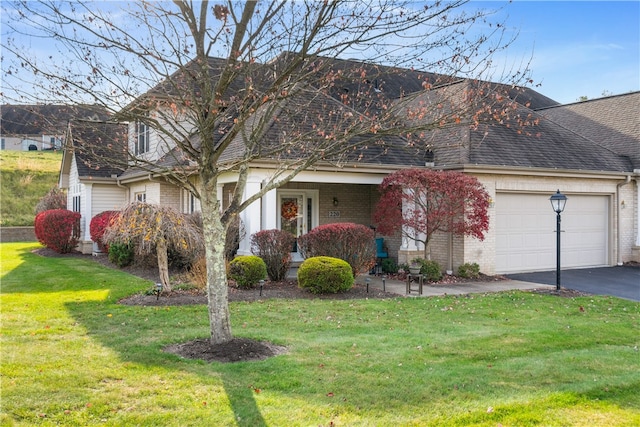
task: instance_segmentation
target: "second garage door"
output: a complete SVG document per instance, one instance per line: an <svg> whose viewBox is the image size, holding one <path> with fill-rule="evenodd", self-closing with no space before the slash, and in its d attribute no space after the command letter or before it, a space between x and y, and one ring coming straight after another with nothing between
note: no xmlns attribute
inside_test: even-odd
<svg viewBox="0 0 640 427"><path fill-rule="evenodd" d="M551 206L548 195L504 193L497 193L495 202L496 218L496 273L508 273L530 271L541 271L555 269L556 261L556 215ZM609 225L609 198L605 196L579 195L568 195L567 206L562 214L561 255L562 268L576 268L608 265L609 241L608 233Z"/></svg>

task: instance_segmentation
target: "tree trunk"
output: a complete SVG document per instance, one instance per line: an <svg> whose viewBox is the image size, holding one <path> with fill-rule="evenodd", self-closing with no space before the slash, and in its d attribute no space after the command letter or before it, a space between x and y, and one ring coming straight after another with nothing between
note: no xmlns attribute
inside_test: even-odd
<svg viewBox="0 0 640 427"><path fill-rule="evenodd" d="M207 188L203 185L201 204L207 274L207 284L208 310L211 336L210 340L213 345L230 341L232 337L228 304L228 293L225 258L224 257L226 228L221 221L221 213L217 199L217 190L213 184Z"/></svg>
<svg viewBox="0 0 640 427"><path fill-rule="evenodd" d="M163 291L168 293L172 291L172 290L169 278L168 263L168 256L167 245L165 239L161 238L156 242L157 261L159 272L160 281L163 287Z"/></svg>

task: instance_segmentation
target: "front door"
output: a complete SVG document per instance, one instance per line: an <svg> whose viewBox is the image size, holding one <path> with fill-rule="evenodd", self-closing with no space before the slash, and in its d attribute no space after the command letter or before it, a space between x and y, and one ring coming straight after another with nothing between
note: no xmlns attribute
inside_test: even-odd
<svg viewBox="0 0 640 427"><path fill-rule="evenodd" d="M317 214L315 210L317 195L315 192L308 192L297 190L281 190L278 194L278 225L281 230L288 231L297 238L306 233L317 224ZM302 258L298 250L296 242L292 248L292 257L294 261L301 261Z"/></svg>

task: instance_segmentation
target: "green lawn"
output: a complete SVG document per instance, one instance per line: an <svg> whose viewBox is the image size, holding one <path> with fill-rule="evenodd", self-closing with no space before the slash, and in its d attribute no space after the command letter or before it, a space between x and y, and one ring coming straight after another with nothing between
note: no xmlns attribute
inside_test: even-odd
<svg viewBox="0 0 640 427"><path fill-rule="evenodd" d="M231 305L234 334L288 346L288 354L262 361L225 364L185 360L162 351L163 346L207 336L207 314L204 306L169 307L136 307L117 305L118 298L152 287L150 283L91 262L68 258L44 258L31 253L37 244L1 244L2 314L2 425L285 426L501 426L640 426L640 304L608 297L561 298L520 292L454 297L377 300L269 300Z"/></svg>
<svg viewBox="0 0 640 427"><path fill-rule="evenodd" d="M0 206L0 226L28 226L33 225L35 214L35 208L40 199L48 193L52 188L57 186L62 156L61 152L47 151L23 151L1 150L0 155L0 198L2 202Z"/></svg>

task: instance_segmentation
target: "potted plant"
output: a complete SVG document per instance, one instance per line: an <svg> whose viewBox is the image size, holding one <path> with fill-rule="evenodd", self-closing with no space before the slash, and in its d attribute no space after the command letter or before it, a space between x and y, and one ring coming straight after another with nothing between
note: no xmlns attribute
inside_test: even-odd
<svg viewBox="0 0 640 427"><path fill-rule="evenodd" d="M409 270L410 274L415 275L420 274L420 272L422 265L419 259L417 258L411 261L409 266Z"/></svg>

